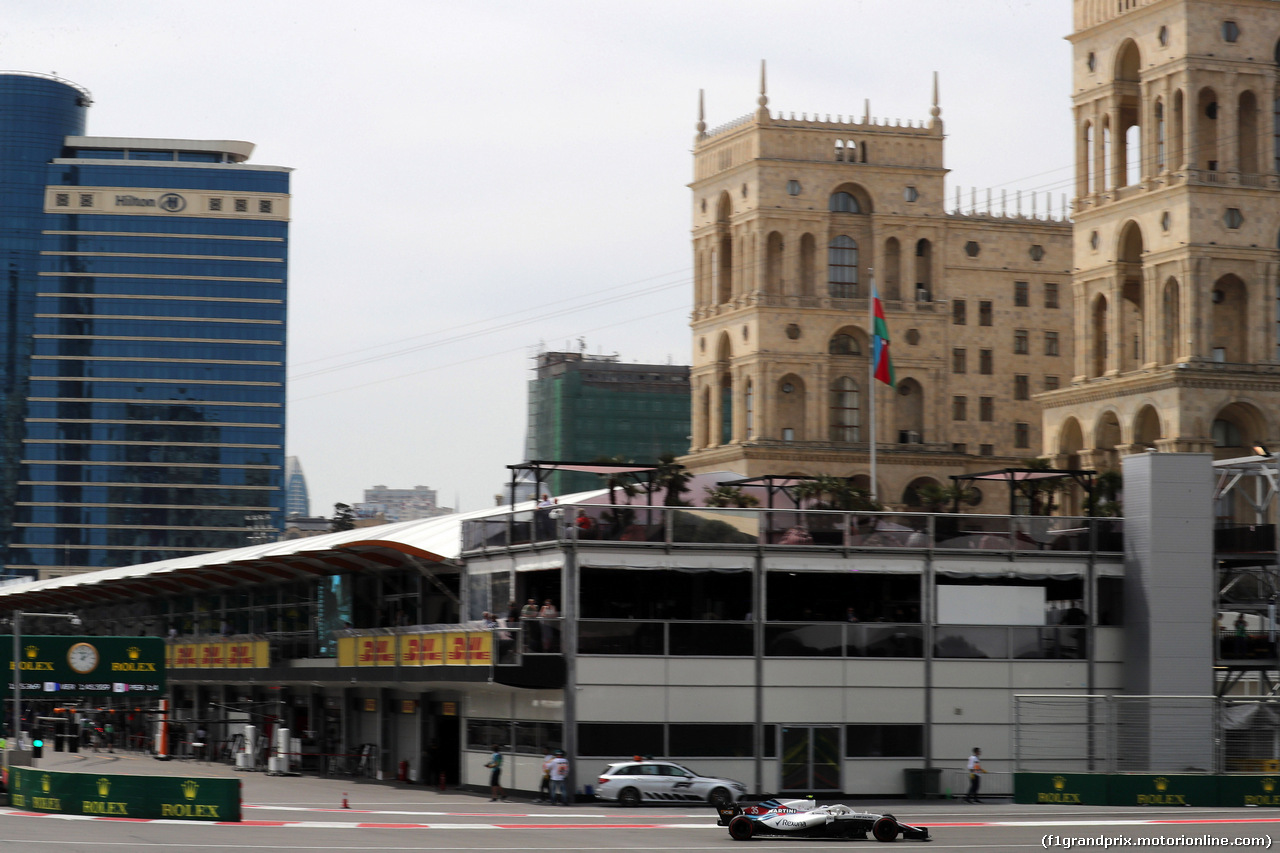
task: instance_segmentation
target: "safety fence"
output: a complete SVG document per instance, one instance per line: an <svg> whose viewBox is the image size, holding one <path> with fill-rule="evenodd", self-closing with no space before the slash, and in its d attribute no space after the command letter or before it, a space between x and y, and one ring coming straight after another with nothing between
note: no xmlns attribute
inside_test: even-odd
<svg viewBox="0 0 1280 853"><path fill-rule="evenodd" d="M1037 695L1014 696L1014 763L1017 771L1184 774L1280 773L1280 697Z"/></svg>

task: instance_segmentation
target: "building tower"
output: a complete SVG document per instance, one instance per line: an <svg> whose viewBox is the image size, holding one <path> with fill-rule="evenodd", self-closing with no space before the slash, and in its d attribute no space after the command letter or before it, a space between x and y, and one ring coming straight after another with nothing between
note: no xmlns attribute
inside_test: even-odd
<svg viewBox="0 0 1280 853"><path fill-rule="evenodd" d="M921 487L949 484L948 476L1020 464L1040 448L1040 410L1030 397L1067 379L1072 359L1070 308L1061 297L1069 280L1070 228L1065 221L1047 216L1048 204L1027 211L1007 197L980 208L973 193L966 212L946 212L943 126L936 78L929 119L903 122L851 116L787 116L770 112L762 67L758 108L753 113L708 131L701 102L694 148L693 209L694 301L693 310L692 447L682 462L696 472L735 471L747 477L794 474L847 476L869 488L869 394L875 394L879 498L889 505L918 506ZM870 382L869 293L873 273L890 328L897 387Z"/></svg>
<svg viewBox="0 0 1280 853"><path fill-rule="evenodd" d="M286 497L285 514L286 518L295 516L306 517L310 515L309 493L305 475L297 456L290 456L285 458L285 485Z"/></svg>
<svg viewBox="0 0 1280 853"><path fill-rule="evenodd" d="M1253 446L1278 444L1274 414L1280 404L1280 359L1276 329L1280 193L1275 136L1276 64L1280 57L1280 4L1256 0L1127 0L1123 3L1075 0L1072 41L1076 156L1073 297L1075 320L1075 365L1070 385L1043 397L1045 450L1063 467L1119 468L1119 456L1142 451L1212 451L1217 459L1251 455Z"/></svg>
<svg viewBox="0 0 1280 853"><path fill-rule="evenodd" d="M284 368L289 169L247 164L253 145L247 142L85 137L88 92L73 84L45 76L6 72L0 76L0 246L4 262L3 449L0 512L6 574L48 577L91 569L142 563L243 545L247 516L270 515L269 527L279 530L283 505Z"/></svg>

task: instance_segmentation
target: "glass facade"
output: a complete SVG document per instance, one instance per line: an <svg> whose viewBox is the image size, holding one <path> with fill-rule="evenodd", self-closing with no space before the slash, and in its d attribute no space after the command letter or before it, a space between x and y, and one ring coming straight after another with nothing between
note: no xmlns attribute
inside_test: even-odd
<svg viewBox="0 0 1280 853"><path fill-rule="evenodd" d="M95 138L91 147L68 148L66 136L82 137L87 94L58 80L0 74L0 151L0 173L6 183L0 204L0 244L9 270L4 372L6 531L8 573L45 576L146 562L249 544L248 516L271 515L271 527L279 528L283 512L286 317L289 172L285 168L248 165L208 144L183 142L139 152ZM12 158L26 163L21 194L11 191ZM18 147L12 137L29 135L33 141Z"/></svg>

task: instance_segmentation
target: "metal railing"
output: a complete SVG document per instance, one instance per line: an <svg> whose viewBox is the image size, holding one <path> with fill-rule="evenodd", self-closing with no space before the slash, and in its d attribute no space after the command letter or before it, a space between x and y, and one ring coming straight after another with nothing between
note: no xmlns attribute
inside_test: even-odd
<svg viewBox="0 0 1280 853"><path fill-rule="evenodd" d="M816 546L861 549L979 550L994 553L1045 551L1076 553L1123 553L1123 518L864 512L792 509L752 509L591 504L502 513L462 523L463 551L480 551L542 542L631 543Z"/></svg>
<svg viewBox="0 0 1280 853"><path fill-rule="evenodd" d="M578 654L587 655L654 656L709 656L750 657L756 654L752 622L581 619L578 624ZM925 627L918 623L767 622L764 627L764 657L924 658ZM1082 626L965 626L939 625L934 630L933 656L937 658L1086 660L1090 630Z"/></svg>

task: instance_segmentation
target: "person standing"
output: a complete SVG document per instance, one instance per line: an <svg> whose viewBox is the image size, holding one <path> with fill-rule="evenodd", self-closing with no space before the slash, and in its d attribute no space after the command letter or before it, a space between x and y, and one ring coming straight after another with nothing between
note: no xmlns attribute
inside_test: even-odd
<svg viewBox="0 0 1280 853"><path fill-rule="evenodd" d="M523 640L523 644L526 651L535 651L538 640L534 635L536 628L536 623L539 613L539 609L535 598L530 597L520 611L520 629Z"/></svg>
<svg viewBox="0 0 1280 853"><path fill-rule="evenodd" d="M544 757L542 764L543 776L540 782L538 797L534 802L550 802L551 794L550 775L551 765L556 756L554 751L548 750Z"/></svg>
<svg viewBox="0 0 1280 853"><path fill-rule="evenodd" d="M559 615L557 610L551 599L547 598L539 611L542 651L547 652L554 651L553 645L554 633L558 626L556 621Z"/></svg>
<svg viewBox="0 0 1280 853"><path fill-rule="evenodd" d="M506 801L505 792L501 786L501 773L503 761L500 744L494 743L490 761L484 767L491 769L490 779L491 795L491 802Z"/></svg>
<svg viewBox="0 0 1280 853"><path fill-rule="evenodd" d="M969 788L964 801L971 803L980 803L981 801L978 797L980 786L980 775L987 772L982 767L980 762L981 752L980 748L975 747L968 759L967 766L969 777Z"/></svg>
<svg viewBox="0 0 1280 853"><path fill-rule="evenodd" d="M550 779L551 803L555 804L559 798L561 805L568 806L568 800L566 786L566 782L569 771L569 763L566 758L563 750L556 750L555 755L550 765L549 771Z"/></svg>

